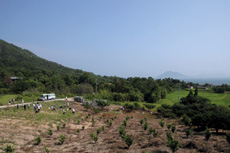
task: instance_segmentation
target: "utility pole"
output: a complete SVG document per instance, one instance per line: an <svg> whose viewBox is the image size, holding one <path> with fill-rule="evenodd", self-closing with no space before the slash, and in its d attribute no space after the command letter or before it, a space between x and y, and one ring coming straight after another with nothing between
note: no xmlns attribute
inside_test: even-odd
<svg viewBox="0 0 230 153"><path fill-rule="evenodd" d="M180 83L178 83L179 87L178 88L178 103L180 103Z"/></svg>

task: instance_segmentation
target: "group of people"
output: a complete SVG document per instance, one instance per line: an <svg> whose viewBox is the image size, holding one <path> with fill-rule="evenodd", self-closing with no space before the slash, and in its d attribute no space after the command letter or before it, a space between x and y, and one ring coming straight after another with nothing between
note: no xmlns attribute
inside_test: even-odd
<svg viewBox="0 0 230 153"><path fill-rule="evenodd" d="M72 114L76 114L74 113L76 112L74 108L70 109L72 108L68 109L67 110L67 111L71 110L70 111L72 110ZM67 112L63 109L62 112L63 110L63 115Z"/></svg>
<svg viewBox="0 0 230 153"><path fill-rule="evenodd" d="M35 113L41 112L40 111L42 107L42 104L38 104L40 103L38 101L37 104L33 103L33 106Z"/></svg>
<svg viewBox="0 0 230 153"><path fill-rule="evenodd" d="M67 111L72 111L72 114L76 114L74 113L76 112L74 108L71 108L69 102L68 103L68 99L66 96L66 103L64 107L62 106L58 107L60 106L57 106L57 109L62 109L63 114L63 116L66 112L64 108L65 107L67 106ZM34 104L34 99L33 102L33 106L35 113L41 112L40 111L42 107L42 104L39 104L39 102L35 103ZM21 100L22 105L21 105L24 109L25 110L28 108L26 107L30 108L30 103L27 104L29 105L24 104L24 99ZM9 101L9 105L11 105L12 101L14 105L15 103L15 99L13 99ZM49 108L53 111L56 109L54 108L56 107L52 106ZM17 109L19 109L20 105L18 103L17 105Z"/></svg>
<svg viewBox="0 0 230 153"><path fill-rule="evenodd" d="M15 104L15 99L11 99L11 101L10 99L8 104L11 105L11 103Z"/></svg>

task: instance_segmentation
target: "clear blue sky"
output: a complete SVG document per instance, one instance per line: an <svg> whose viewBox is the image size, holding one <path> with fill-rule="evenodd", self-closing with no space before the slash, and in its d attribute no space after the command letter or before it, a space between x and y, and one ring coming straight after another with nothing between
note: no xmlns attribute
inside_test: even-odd
<svg viewBox="0 0 230 153"><path fill-rule="evenodd" d="M0 39L7 41L29 50L39 56L48 60L56 62L65 66L95 73L101 75L108 75L124 77L146 77L150 76L155 77L168 70L182 73L186 75L212 74L225 74L230 76L229 66L230 50L230 0L120 0L0 0Z"/></svg>

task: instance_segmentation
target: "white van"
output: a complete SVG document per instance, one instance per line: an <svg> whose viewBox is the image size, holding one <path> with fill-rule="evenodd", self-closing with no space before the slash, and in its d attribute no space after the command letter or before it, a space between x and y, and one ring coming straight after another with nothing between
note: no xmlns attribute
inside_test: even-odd
<svg viewBox="0 0 230 153"><path fill-rule="evenodd" d="M39 98L39 101L52 100L56 99L56 95L53 93L49 93L51 94L41 94Z"/></svg>

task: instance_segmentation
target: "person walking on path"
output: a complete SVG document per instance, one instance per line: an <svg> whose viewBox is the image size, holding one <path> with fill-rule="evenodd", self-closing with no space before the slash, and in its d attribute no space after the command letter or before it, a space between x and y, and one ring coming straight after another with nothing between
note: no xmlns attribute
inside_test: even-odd
<svg viewBox="0 0 230 153"><path fill-rule="evenodd" d="M36 106L33 102L34 111L36 111Z"/></svg>
<svg viewBox="0 0 230 153"><path fill-rule="evenodd" d="M24 100L22 98L22 106L24 106Z"/></svg>

